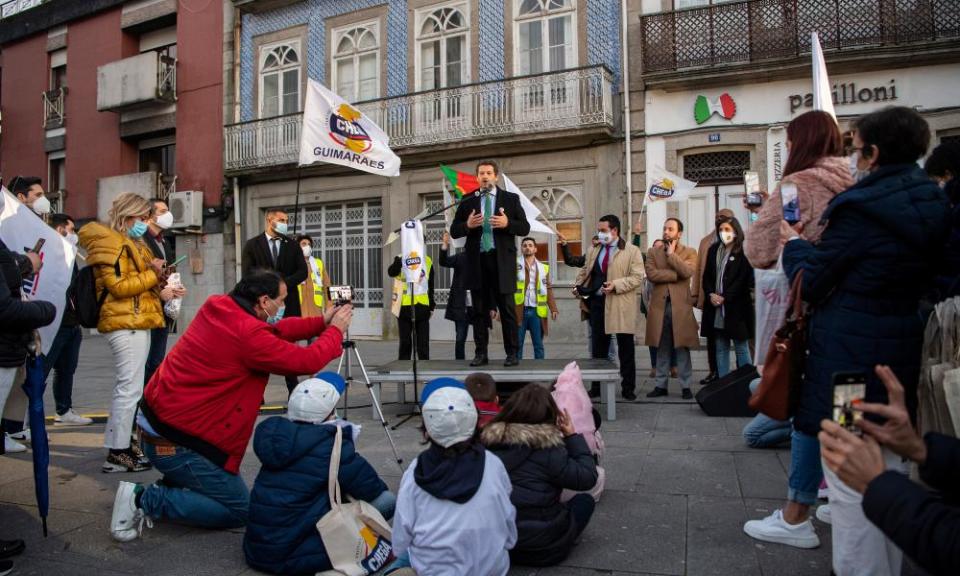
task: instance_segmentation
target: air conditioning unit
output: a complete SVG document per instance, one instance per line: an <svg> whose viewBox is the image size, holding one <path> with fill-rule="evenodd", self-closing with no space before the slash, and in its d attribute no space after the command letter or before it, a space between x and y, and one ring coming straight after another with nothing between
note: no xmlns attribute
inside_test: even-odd
<svg viewBox="0 0 960 576"><path fill-rule="evenodd" d="M174 218L173 228L178 229L203 227L203 193L200 191L177 191L171 193L168 198L168 206Z"/></svg>

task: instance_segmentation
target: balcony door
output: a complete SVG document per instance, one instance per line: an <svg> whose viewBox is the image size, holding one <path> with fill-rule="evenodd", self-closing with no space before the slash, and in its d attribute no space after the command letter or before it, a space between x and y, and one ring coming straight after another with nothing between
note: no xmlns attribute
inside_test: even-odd
<svg viewBox="0 0 960 576"><path fill-rule="evenodd" d="M418 32L416 57L417 73L417 92L422 92L414 98L415 111L417 120L417 132L425 134L467 130L470 126L471 100L459 87L470 83L470 71L468 6L464 1L418 13Z"/></svg>
<svg viewBox="0 0 960 576"><path fill-rule="evenodd" d="M259 115L261 119L269 119L300 112L302 99L301 88L302 60L300 56L300 42L295 40L261 47L260 53L259 98ZM258 153L259 157L279 155L296 148L299 144L300 132L300 122L288 122L278 119L271 122L262 122L258 130Z"/></svg>
<svg viewBox="0 0 960 576"><path fill-rule="evenodd" d="M577 67L576 10L576 0L514 0L515 14L514 34L516 50L514 62L514 75L531 77L516 82L513 92L515 120L519 123L574 120L579 116L579 83L575 73L562 74L562 71Z"/></svg>

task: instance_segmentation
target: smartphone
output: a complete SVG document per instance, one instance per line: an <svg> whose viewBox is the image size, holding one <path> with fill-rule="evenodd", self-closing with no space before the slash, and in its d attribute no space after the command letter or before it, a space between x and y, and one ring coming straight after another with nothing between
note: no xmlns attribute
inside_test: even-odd
<svg viewBox="0 0 960 576"><path fill-rule="evenodd" d="M833 374L833 394L832 419L846 429L860 436L862 431L855 425L855 414L858 410L858 405L864 401L866 390L867 374L863 372L841 372Z"/></svg>
<svg viewBox="0 0 960 576"><path fill-rule="evenodd" d="M745 171L743 175L746 199L747 206L754 207L762 205L763 199L760 193L759 173L755 171Z"/></svg>
<svg viewBox="0 0 960 576"><path fill-rule="evenodd" d="M39 238L41 239L38 239L35 245L31 251L35 253L39 254L43 247L45 243L45 239L43 238Z"/></svg>
<svg viewBox="0 0 960 576"><path fill-rule="evenodd" d="M352 303L353 291L352 286L343 285L341 286L332 286L328 287L328 296L329 300L334 302L335 306L340 306Z"/></svg>
<svg viewBox="0 0 960 576"><path fill-rule="evenodd" d="M783 183L780 187L781 198L783 211L783 219L787 222L792 225L801 221L797 186L793 183Z"/></svg>

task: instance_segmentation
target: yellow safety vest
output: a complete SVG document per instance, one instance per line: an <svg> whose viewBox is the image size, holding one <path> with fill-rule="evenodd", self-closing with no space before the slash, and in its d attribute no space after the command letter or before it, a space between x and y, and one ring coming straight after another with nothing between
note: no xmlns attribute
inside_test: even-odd
<svg viewBox="0 0 960 576"><path fill-rule="evenodd" d="M429 306L429 279L432 267L432 259L428 256L425 257L426 267L426 275L422 281L414 284L413 299L413 303L422 305ZM407 282L400 283L401 306L411 306L411 299ZM395 278L403 278L403 272L401 268L401 273Z"/></svg>
<svg viewBox="0 0 960 576"><path fill-rule="evenodd" d="M319 258L313 258L317 266L317 275L313 279L314 304L322 310L324 305L323 269L323 261ZM298 287L298 292L301 305L303 302L303 289L304 285L302 282ZM314 273L309 265L308 268L308 275L312 275Z"/></svg>
<svg viewBox="0 0 960 576"><path fill-rule="evenodd" d="M537 311L538 316L542 318L547 318L548 312L548 303L546 278L549 272L549 265L537 261L538 273L536 289ZM517 290L515 294L515 305L522 306L525 304L526 296L526 287L525 264L524 260L520 258L517 264Z"/></svg>

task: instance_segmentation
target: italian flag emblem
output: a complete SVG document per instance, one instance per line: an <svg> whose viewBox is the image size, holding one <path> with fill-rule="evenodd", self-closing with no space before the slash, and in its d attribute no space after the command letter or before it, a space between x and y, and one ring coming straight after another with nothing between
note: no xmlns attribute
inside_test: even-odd
<svg viewBox="0 0 960 576"><path fill-rule="evenodd" d="M701 95L697 97L694 110L694 116L697 124L702 124L709 120L712 115L717 114L725 119L732 119L736 113L736 104L731 96L727 93L723 93L717 100L711 101L705 96Z"/></svg>

